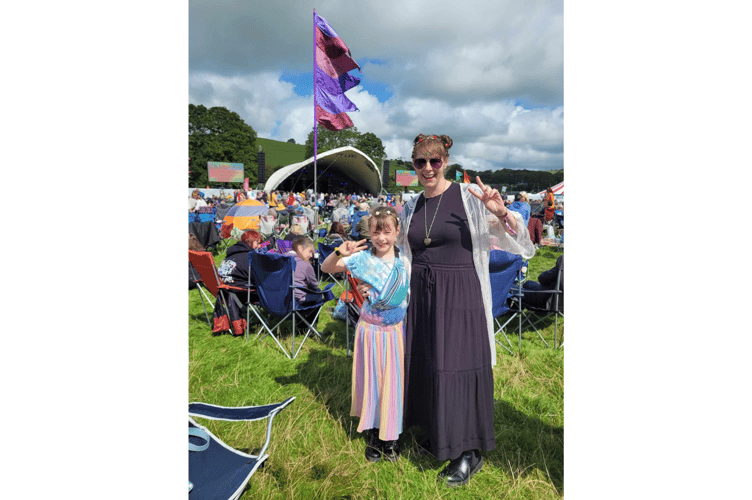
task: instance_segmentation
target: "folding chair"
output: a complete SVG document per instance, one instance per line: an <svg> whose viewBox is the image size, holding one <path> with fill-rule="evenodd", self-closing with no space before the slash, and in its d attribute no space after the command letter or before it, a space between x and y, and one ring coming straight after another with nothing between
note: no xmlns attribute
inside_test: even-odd
<svg viewBox="0 0 752 500"><path fill-rule="evenodd" d="M543 338L538 328L541 322L552 315L554 316L554 348L557 348L559 318L564 318L563 304L563 254L557 261L558 270L556 272L555 289L544 289L536 290L523 288L521 301L522 307L522 321L527 323L538 333L539 337ZM540 306L534 305L541 302L541 298L545 299L544 306ZM530 300L535 296L538 300Z"/></svg>
<svg viewBox="0 0 752 500"><path fill-rule="evenodd" d="M265 336L270 335L289 359L295 359L305 341L312 332L321 339L321 335L315 327L322 305L326 302L335 298L331 290L335 283L328 284L324 289L311 289L294 286L294 273L296 265L295 257L291 255L283 255L271 253L253 252L249 253L252 279L259 297L258 305L251 306L251 310L262 323L257 338L261 331L265 330ZM274 334L272 330L279 327L288 318L292 318L292 357ZM295 339L298 319L304 322L307 326L305 336L295 351ZM297 303L293 293L295 289L304 290L311 299L301 304ZM300 312L318 308L312 322L308 321ZM271 322L273 318L278 319L277 323L270 328L267 322ZM265 312L267 316L266 322L263 317L261 311Z"/></svg>
<svg viewBox="0 0 752 500"><path fill-rule="evenodd" d="M199 296L201 299L202 303L208 323L210 327L212 326L208 316L208 312L205 306L204 297L209 302L212 308L214 307L211 303L211 301L202 286L203 282L200 276L194 267L189 263L189 284L194 284L199 291Z"/></svg>
<svg viewBox="0 0 752 500"><path fill-rule="evenodd" d="M333 252L336 247L335 245L329 245L322 243L318 243L318 268L320 272L321 265L328 256ZM343 284L337 278L336 276L330 273L322 273L330 277L336 282L336 284L341 286ZM319 279L321 279L321 271L319 274Z"/></svg>
<svg viewBox="0 0 752 500"><path fill-rule="evenodd" d="M198 222L210 222L214 223L215 222L215 218L214 214L210 213L199 213L198 216Z"/></svg>
<svg viewBox="0 0 752 500"><path fill-rule="evenodd" d="M346 271L346 276L345 289L340 298L347 307L346 322L346 331L347 355L350 356L350 334L349 334L351 322L353 327L353 334L355 333L354 329L359 317L361 309L365 300L364 296L360 293L357 287L360 281L353 277L349 271Z"/></svg>
<svg viewBox="0 0 752 500"><path fill-rule="evenodd" d="M220 280L212 254L208 252L200 252L189 250L189 261L197 270L203 283L216 299L214 326L212 332L216 333L228 330L235 336L241 335L246 329L247 325L243 324L242 314L238 314L239 320L232 321L230 317L230 306L227 301L228 297L234 302L233 306L241 310L243 306L236 294L249 294L248 288L226 285ZM226 322L222 319L224 315L228 316Z"/></svg>
<svg viewBox="0 0 752 500"><path fill-rule="evenodd" d="M298 225L302 228L302 233L305 235L309 234L310 225L308 217L304 215L294 215L292 219L292 225Z"/></svg>
<svg viewBox="0 0 752 500"><path fill-rule="evenodd" d="M276 242L277 250L280 254L284 254L289 252L292 248L292 241L280 239L279 238Z"/></svg>
<svg viewBox="0 0 752 500"><path fill-rule="evenodd" d="M492 310L495 323L497 328L495 332L495 337L496 343L505 349L511 354L513 354L511 343L505 332L505 326L512 320L510 319L502 326L498 318L510 311L508 303L513 285L519 274L524 264L524 260L520 256L501 250L492 250L489 259L489 270L492 298ZM498 337L501 332L506 340L506 345L500 341Z"/></svg>
<svg viewBox="0 0 752 500"><path fill-rule="evenodd" d="M240 497L251 477L268 457L267 451L271 436L272 425L274 417L290 404L296 397L291 397L280 403L258 406L236 407L225 407L195 402L189 404L189 500L234 500ZM257 456L244 453L230 447L218 438L205 427L197 423L191 416L217 420L249 422L268 418L266 441Z"/></svg>
<svg viewBox="0 0 752 500"><path fill-rule="evenodd" d="M259 231L263 238L269 238L275 235L277 220L275 216L266 214L268 215L260 215L260 221Z"/></svg>

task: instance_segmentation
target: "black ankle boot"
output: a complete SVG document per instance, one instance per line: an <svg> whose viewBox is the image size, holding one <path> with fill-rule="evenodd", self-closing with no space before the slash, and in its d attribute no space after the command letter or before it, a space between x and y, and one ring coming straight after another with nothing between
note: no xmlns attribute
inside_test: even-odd
<svg viewBox="0 0 752 500"><path fill-rule="evenodd" d="M394 440L392 441L388 441L382 442L383 444L382 451L383 449L383 458L389 461L394 462L398 460L400 451L399 446L398 440Z"/></svg>
<svg viewBox="0 0 752 500"><path fill-rule="evenodd" d="M480 470L483 462L479 450L471 450L462 453L459 457L451 461L438 475L438 479L446 482L447 486L454 487L467 484L472 476Z"/></svg>
<svg viewBox="0 0 752 500"><path fill-rule="evenodd" d="M378 438L379 428L373 428L366 431L366 439L365 456L368 461L373 462L378 462L382 459L381 446L381 442Z"/></svg>

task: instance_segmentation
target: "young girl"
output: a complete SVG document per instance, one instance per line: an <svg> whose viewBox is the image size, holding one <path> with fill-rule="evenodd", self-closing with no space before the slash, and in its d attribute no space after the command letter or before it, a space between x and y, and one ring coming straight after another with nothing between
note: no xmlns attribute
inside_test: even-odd
<svg viewBox="0 0 752 500"><path fill-rule="evenodd" d="M391 207L378 207L372 210L369 227L372 245L372 250L366 251L365 239L358 241L345 241L322 263L321 270L328 273L343 272L347 269L357 279L372 286L362 307L356 328L352 380L352 396L351 415L360 417L358 432L368 431L365 457L372 462L378 462L383 457L391 462L397 460L399 455L398 438L402 430L403 410L404 350L403 320L407 309L409 289L409 264L395 247L399 226L397 212Z"/></svg>

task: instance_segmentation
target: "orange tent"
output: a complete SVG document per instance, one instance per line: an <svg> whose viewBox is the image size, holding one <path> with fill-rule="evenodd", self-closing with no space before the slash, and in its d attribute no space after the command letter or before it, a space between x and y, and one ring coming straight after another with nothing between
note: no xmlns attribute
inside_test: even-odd
<svg viewBox="0 0 752 500"><path fill-rule="evenodd" d="M253 199L249 199L241 202L232 207L223 219L223 228L231 224L236 228L243 230L253 229L258 230L260 223L260 216L267 214L268 210L267 206L263 202Z"/></svg>

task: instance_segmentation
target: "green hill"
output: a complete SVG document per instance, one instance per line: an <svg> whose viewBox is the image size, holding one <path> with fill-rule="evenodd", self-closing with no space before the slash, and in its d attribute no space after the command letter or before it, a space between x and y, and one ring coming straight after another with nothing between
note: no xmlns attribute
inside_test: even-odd
<svg viewBox="0 0 752 500"><path fill-rule="evenodd" d="M300 162L305 160L305 144L295 144L268 139L257 137L257 145L261 146L262 150L266 155L266 162L267 176L280 167Z"/></svg>

